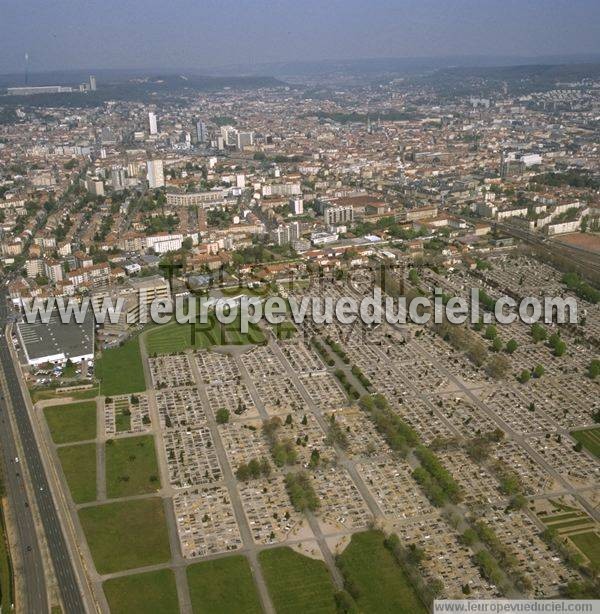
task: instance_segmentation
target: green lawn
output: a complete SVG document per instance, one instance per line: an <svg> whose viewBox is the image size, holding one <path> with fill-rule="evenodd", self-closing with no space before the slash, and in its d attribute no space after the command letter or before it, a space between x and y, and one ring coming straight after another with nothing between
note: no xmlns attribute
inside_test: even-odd
<svg viewBox="0 0 600 614"><path fill-rule="evenodd" d="M212 346L229 344L233 345L262 343L265 339L261 330L255 325L249 325L249 331L243 335L240 331L241 327L238 319L227 325L221 325L214 315L209 315L207 323L185 324L180 324L174 321L151 329L147 334L145 340L148 355L159 354L166 354L180 352L190 348L198 349Z"/></svg>
<svg viewBox="0 0 600 614"><path fill-rule="evenodd" d="M600 536L595 532L591 531L589 532L581 533L569 536L569 538L585 555L596 568L600 563Z"/></svg>
<svg viewBox="0 0 600 614"><path fill-rule="evenodd" d="M179 614L179 607L175 579L173 573L169 568L158 571L122 577L109 580L104 583L103 587L110 609L111 614L145 614L149 612L158 612L162 614Z"/></svg>
<svg viewBox="0 0 600 614"><path fill-rule="evenodd" d="M259 559L275 609L280 614L301 612L305 614L314 613L336 613L336 608L334 598L335 590L325 563L302 555L287 547L263 550L259 555Z"/></svg>
<svg viewBox="0 0 600 614"><path fill-rule="evenodd" d="M124 413L123 408L117 408L115 412L115 427L117 432L128 432L131 428L131 413Z"/></svg>
<svg viewBox="0 0 600 614"><path fill-rule="evenodd" d="M279 340L285 340L293 338L297 333L297 329L294 324L290 321L286 320L279 324L275 324L271 325L276 335Z"/></svg>
<svg viewBox="0 0 600 614"><path fill-rule="evenodd" d="M573 520L549 524L550 527L557 530L576 527L580 525L584 525L593 522L590 517L582 516L577 519Z"/></svg>
<svg viewBox="0 0 600 614"><path fill-rule="evenodd" d="M44 412L53 441L58 444L96 439L96 403L92 401L54 406L45 408Z"/></svg>
<svg viewBox="0 0 600 614"><path fill-rule="evenodd" d="M118 502L79 509L79 517L98 572L104 574L166 562L170 559L170 550L162 498L154 498Z"/></svg>
<svg viewBox="0 0 600 614"><path fill-rule="evenodd" d="M356 601L360 611L369 612L402 614L425 613L425 609L402 570L398 565L392 555L384 546L384 537L382 533L377 531L369 531L353 535L350 543L340 557L340 567L345 579L358 589Z"/></svg>
<svg viewBox="0 0 600 614"><path fill-rule="evenodd" d="M60 447L57 450L60 461L72 498L75 503L86 503L96 500L96 443L84 444Z"/></svg>
<svg viewBox="0 0 600 614"><path fill-rule="evenodd" d="M97 385L88 389L69 391L64 391L58 392L56 388L33 388L29 390L32 401L34 403L41 400L60 399L86 400L95 398L99 393L99 389Z"/></svg>
<svg viewBox="0 0 600 614"><path fill-rule="evenodd" d="M10 553L6 539L4 523L4 517L3 515L0 524L0 605L3 613L11 611L11 607L14 599L13 594L13 571L11 562Z"/></svg>
<svg viewBox="0 0 600 614"><path fill-rule="evenodd" d="M584 516L582 513L574 512L567 512L567 513L555 515L541 514L539 516L542 521L547 524L551 524L557 522L559 522Z"/></svg>
<svg viewBox="0 0 600 614"><path fill-rule="evenodd" d="M582 443L585 448L598 458L600 459L600 427L595 428L571 432L571 436L576 440Z"/></svg>
<svg viewBox="0 0 600 614"><path fill-rule="evenodd" d="M153 435L146 435L137 437L118 438L106 443L105 449L106 453L106 472L107 492L108 498L116 498L153 492L160 487Z"/></svg>
<svg viewBox="0 0 600 614"><path fill-rule="evenodd" d="M238 612L246 614L260 614L262 610L248 561L245 556L232 556L190 565L187 569L188 585L194 614L228 614L232 612Z"/></svg>
<svg viewBox="0 0 600 614"><path fill-rule="evenodd" d="M146 389L142 362L139 345L139 340L137 336L125 342L121 347L104 350L100 357L96 359L96 375L101 381L100 390L102 395L107 396L141 392Z"/></svg>

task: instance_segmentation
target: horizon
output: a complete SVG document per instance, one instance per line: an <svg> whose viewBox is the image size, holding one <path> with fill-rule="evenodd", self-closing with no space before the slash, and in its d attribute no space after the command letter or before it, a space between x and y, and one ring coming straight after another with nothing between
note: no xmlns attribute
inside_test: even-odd
<svg viewBox="0 0 600 614"><path fill-rule="evenodd" d="M59 0L51 6L36 0L30 0L27 6L7 6L0 30L6 48L0 59L0 74L20 73L24 70L28 53L29 73L86 69L90 66L111 70L175 70L192 65L208 72L238 66L253 67L283 63L401 59L432 59L482 57L545 57L600 55L600 5L588 0L546 2L535 0L525 4L512 0L502 3L500 11L494 1L456 0L450 8L440 0L396 2L378 0L368 7L355 0L334 0L326 5L310 0L298 6L288 0L259 0L246 4L231 0L199 6L188 0L181 0L174 6L136 0L120 3L110 0L100 5L93 1L83 7L70 0Z"/></svg>

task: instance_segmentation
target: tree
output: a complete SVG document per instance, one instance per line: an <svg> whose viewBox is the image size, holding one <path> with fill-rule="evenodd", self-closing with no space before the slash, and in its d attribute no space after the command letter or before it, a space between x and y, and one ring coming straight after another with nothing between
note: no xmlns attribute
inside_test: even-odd
<svg viewBox="0 0 600 614"><path fill-rule="evenodd" d="M559 340L555 343L554 348L554 355L558 357L562 356L565 352L567 347L565 342L561 340Z"/></svg>
<svg viewBox="0 0 600 614"><path fill-rule="evenodd" d="M509 354L513 354L516 350L518 348L518 344L516 340L514 339L510 339L507 343L505 349L505 351Z"/></svg>
<svg viewBox="0 0 600 614"><path fill-rule="evenodd" d="M492 344L492 350L495 352L500 352L503 348L503 343L500 337L496 336L493 341Z"/></svg>
<svg viewBox="0 0 600 614"><path fill-rule="evenodd" d="M260 462L260 469L263 476L267 478L270 477L272 470L271 466L267 458L263 457L261 457Z"/></svg>
<svg viewBox="0 0 600 614"><path fill-rule="evenodd" d="M216 414L216 418L217 424L225 424L229 422L230 414L229 410L225 408L221 408L217 410Z"/></svg>
<svg viewBox="0 0 600 614"><path fill-rule="evenodd" d="M533 369L533 374L535 378L540 378L544 375L545 371L543 365L539 364Z"/></svg>
<svg viewBox="0 0 600 614"><path fill-rule="evenodd" d="M485 338L489 340L492 340L496 338L497 334L497 329L495 325L489 325L486 327L485 334Z"/></svg>
<svg viewBox="0 0 600 614"><path fill-rule="evenodd" d="M255 479L259 478L261 474L261 466L260 462L256 459L252 459L248 464L248 471L251 477Z"/></svg>
<svg viewBox="0 0 600 614"><path fill-rule="evenodd" d="M593 359L590 364L588 368L588 376L592 379L594 379L600 375L600 360L598 359Z"/></svg>
<svg viewBox="0 0 600 614"><path fill-rule="evenodd" d="M531 376L531 372L529 370L525 369L521 372L521 373L518 379L522 384L526 383L530 380Z"/></svg>
<svg viewBox="0 0 600 614"><path fill-rule="evenodd" d="M477 341L470 344L467 354L468 357L475 365L480 366L484 363L487 357L487 352L485 346L481 342Z"/></svg>
<svg viewBox="0 0 600 614"><path fill-rule="evenodd" d="M310 463L309 463L311 468L315 468L319 465L320 461L320 455L319 451L316 448L312 450L310 459Z"/></svg>
<svg viewBox="0 0 600 614"><path fill-rule="evenodd" d="M581 441L577 441L577 443L573 446L573 450L577 452L581 452L583 448L583 445Z"/></svg>
<svg viewBox="0 0 600 614"><path fill-rule="evenodd" d="M534 323L531 328L531 334L533 339L535 343L546 340L547 336L547 332L539 323Z"/></svg>
<svg viewBox="0 0 600 614"><path fill-rule="evenodd" d="M503 379L506 375L510 367L510 363L506 356L502 355L498 355L493 357L488 363L486 368L487 372L492 378L497 379Z"/></svg>
<svg viewBox="0 0 600 614"><path fill-rule="evenodd" d="M237 479L243 482L247 481L250 477L250 472L248 467L249 466L244 463L241 463L236 471L236 475Z"/></svg>

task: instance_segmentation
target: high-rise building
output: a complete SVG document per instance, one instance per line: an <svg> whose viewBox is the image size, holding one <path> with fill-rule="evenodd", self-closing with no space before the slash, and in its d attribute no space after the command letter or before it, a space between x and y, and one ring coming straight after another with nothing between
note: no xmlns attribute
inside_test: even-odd
<svg viewBox="0 0 600 614"><path fill-rule="evenodd" d="M151 189L163 187L165 185L163 168L163 164L162 160L147 160L147 178L149 185Z"/></svg>
<svg viewBox="0 0 600 614"><path fill-rule="evenodd" d="M96 81L96 77L94 75L90 75L89 78L89 87L90 91L96 91L97 87Z"/></svg>
<svg viewBox="0 0 600 614"><path fill-rule="evenodd" d="M352 223L354 220L354 210L352 205L345 206L327 206L324 212L325 223L329 226L334 226L340 224Z"/></svg>
<svg viewBox="0 0 600 614"><path fill-rule="evenodd" d="M301 232L300 222L291 222L293 223L281 225L270 233L270 240L278 245L289 244L299 239Z"/></svg>
<svg viewBox="0 0 600 614"><path fill-rule="evenodd" d="M198 120L196 124L196 131L197 139L198 143L205 143L207 140L207 129L206 125L202 120Z"/></svg>
<svg viewBox="0 0 600 614"><path fill-rule="evenodd" d="M149 112L148 114L150 135L155 135L158 133L157 120L156 114L153 112Z"/></svg>
<svg viewBox="0 0 600 614"><path fill-rule="evenodd" d="M246 147L254 145L253 139L254 137L253 132L237 132L237 145L238 149L242 150Z"/></svg>
<svg viewBox="0 0 600 614"><path fill-rule="evenodd" d="M304 213L303 200L302 198L293 198L291 199L290 200L290 206L292 210L295 215L301 215Z"/></svg>
<svg viewBox="0 0 600 614"><path fill-rule="evenodd" d="M221 136L223 137L225 145L229 147L233 147L237 146L237 138L238 132L233 126L229 125L221 126Z"/></svg>
<svg viewBox="0 0 600 614"><path fill-rule="evenodd" d="M119 191L126 187L126 176L125 171L122 167L114 166L111 168L110 175L111 185L114 191Z"/></svg>

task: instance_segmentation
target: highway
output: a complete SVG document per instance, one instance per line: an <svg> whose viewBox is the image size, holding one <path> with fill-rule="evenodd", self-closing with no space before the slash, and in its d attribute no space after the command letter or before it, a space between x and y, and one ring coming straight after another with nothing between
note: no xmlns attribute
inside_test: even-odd
<svg viewBox="0 0 600 614"><path fill-rule="evenodd" d="M15 465L26 463L53 565L63 605L63 612L70 614L82 614L86 610L59 518L53 499L40 453L37 446L31 421L8 346L9 341L5 336L8 312L6 291L4 287L0 292L0 364L8 387L2 390L4 394L9 396L23 452L18 463L9 463L6 472L15 474ZM7 482L7 488L11 488L15 505L12 509L20 527L19 533L29 538L20 544L25 547L24 556L27 563L23 570L27 603L23 608L23 612L35 614L48 611L41 558L35 534L30 508L25 508L25 495L23 483L11 483ZM3 423L1 436L4 455L17 455L14 451L15 444L10 430ZM2 403L3 413L7 404ZM2 415L2 420L7 421L6 416ZM31 546L31 552L26 547Z"/></svg>
<svg viewBox="0 0 600 614"><path fill-rule="evenodd" d="M5 397L8 388L3 372L0 376L2 392L0 402L0 447L2 451L3 479L9 510L5 512L5 519L9 512L12 516L13 539L11 543L11 553L13 557L13 569L15 577L15 584L22 582L23 590L13 597L17 598L23 597L23 602L18 604L23 612L43 612L48 611L46 587L42 557L37 539L32 511L29 505L28 498L24 483L22 460L19 455L9 414L11 410ZM0 342L4 345L4 331L0 335ZM14 554L18 548L18 557Z"/></svg>

